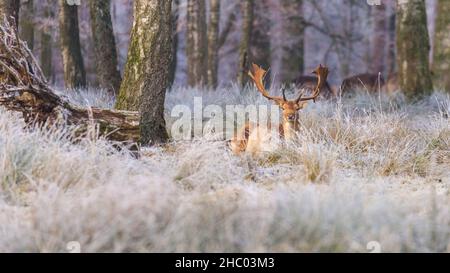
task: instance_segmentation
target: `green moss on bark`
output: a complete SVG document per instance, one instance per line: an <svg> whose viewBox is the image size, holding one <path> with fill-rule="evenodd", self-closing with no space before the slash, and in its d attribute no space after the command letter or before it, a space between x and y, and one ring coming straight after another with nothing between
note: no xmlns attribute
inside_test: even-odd
<svg viewBox="0 0 450 273"><path fill-rule="evenodd" d="M427 18L425 4L424 0L403 0L397 2L397 20L396 24L397 36L397 62L400 88L401 88L409 100L416 100L432 92L433 88L428 58L430 49L429 40L429 36L427 26Z"/></svg>
<svg viewBox="0 0 450 273"><path fill-rule="evenodd" d="M434 74L433 77L437 87L445 90L450 93L450 15L450 1L446 0L438 0L435 30L434 43L433 64L432 69Z"/></svg>

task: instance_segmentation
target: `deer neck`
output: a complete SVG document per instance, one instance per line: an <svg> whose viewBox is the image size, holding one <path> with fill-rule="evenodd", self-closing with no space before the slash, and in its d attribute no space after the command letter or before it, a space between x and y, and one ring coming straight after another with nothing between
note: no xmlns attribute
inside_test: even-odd
<svg viewBox="0 0 450 273"><path fill-rule="evenodd" d="M293 121L283 121L283 133L285 140L292 140L296 135L296 133L299 129L299 124L297 120Z"/></svg>

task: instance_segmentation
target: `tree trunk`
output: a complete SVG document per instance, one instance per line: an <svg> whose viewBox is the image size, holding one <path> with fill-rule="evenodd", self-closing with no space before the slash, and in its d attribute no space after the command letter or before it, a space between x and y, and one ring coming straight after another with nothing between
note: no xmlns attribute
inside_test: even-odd
<svg viewBox="0 0 450 273"><path fill-rule="evenodd" d="M439 0L437 6L436 23L435 28L433 62L433 68L434 78L439 87L445 90L450 92L450 16L449 18L450 10L450 1L446 0Z"/></svg>
<svg viewBox="0 0 450 273"><path fill-rule="evenodd" d="M168 80L170 67L172 59L172 15L171 0L153 0L148 3L148 0L140 0L144 3L139 6L139 1L137 1L137 7L141 9L142 16L147 16L151 20L146 21L146 28L149 33L149 47L148 58L144 59L146 75L143 80L142 93L140 105L140 121L141 143L144 145L155 144L167 141L168 137L164 116L165 93L168 86Z"/></svg>
<svg viewBox="0 0 450 273"><path fill-rule="evenodd" d="M69 5L66 0L59 0L60 8L59 20L61 49L62 53L64 72L65 87L70 89L82 87L86 87L86 75L82 55L79 35L78 12L78 7L75 5Z"/></svg>
<svg viewBox="0 0 450 273"><path fill-rule="evenodd" d="M92 32L95 54L95 62L97 75L100 87L110 91L110 93L115 94L119 91L121 79L120 73L118 69L117 52L110 10L110 0L104 0L100 1L96 0L89 0L90 15Z"/></svg>
<svg viewBox="0 0 450 273"><path fill-rule="evenodd" d="M257 64L266 69L270 68L271 60L271 51L270 32L271 28L270 15L269 17L270 11L268 0L262 0L258 1L254 8L254 16L252 34L250 44L251 53L249 57L252 62ZM269 71L266 76L266 82L270 82L270 76Z"/></svg>
<svg viewBox="0 0 450 273"><path fill-rule="evenodd" d="M207 50L205 50L207 46L206 27L205 0L188 0L187 5L187 46L186 51L188 66L188 82L189 86L201 86L207 83Z"/></svg>
<svg viewBox="0 0 450 273"><path fill-rule="evenodd" d="M387 41L386 36L388 30L387 25L386 11L386 7L387 6L384 4L373 6L374 33L372 43L372 56L371 69L373 73L382 73L382 76L386 70L385 68L386 44Z"/></svg>
<svg viewBox="0 0 450 273"><path fill-rule="evenodd" d="M20 18L20 34L21 38L27 42L28 47L32 50L33 50L34 46L34 16L33 18L34 12L34 1L32 0L25 0L22 4L22 6Z"/></svg>
<svg viewBox="0 0 450 273"><path fill-rule="evenodd" d="M0 0L0 19L2 22L5 15L7 19L10 24L15 26L17 30L18 26L19 20L19 18L20 0Z"/></svg>
<svg viewBox="0 0 450 273"><path fill-rule="evenodd" d="M175 81L178 62L177 54L178 50L179 39L178 30L178 26L180 7L179 9L180 4L180 0L174 0L172 5L172 60L169 72L169 77L168 81L169 87L172 87Z"/></svg>
<svg viewBox="0 0 450 273"><path fill-rule="evenodd" d="M283 47L283 51L281 75L282 82L289 83L295 80L300 75L304 74L304 36L305 28L303 22L303 0L283 0L282 5L282 12L284 27L286 35L286 38L289 42Z"/></svg>
<svg viewBox="0 0 450 273"><path fill-rule="evenodd" d="M208 78L208 86L212 88L216 88L218 81L218 47L219 32L220 18L220 0L210 0L210 14L208 30L208 72L207 70Z"/></svg>
<svg viewBox="0 0 450 273"><path fill-rule="evenodd" d="M171 4L171 0L136 0L134 3L134 21L124 79L120 91L117 106L117 108L127 110L140 110L140 121L141 143L145 145L160 143L166 141L168 136L165 126L164 113L164 109L165 93L168 86L169 71L172 59L172 27Z"/></svg>
<svg viewBox="0 0 450 273"><path fill-rule="evenodd" d="M52 70L52 55L53 57L52 48L53 48L52 41L52 28L50 24L46 24L41 30L40 41L41 44L40 61L43 73L48 81L53 77ZM51 21L54 17L51 5L44 6L44 18Z"/></svg>
<svg viewBox="0 0 450 273"><path fill-rule="evenodd" d="M415 100L420 98L427 94L431 93L433 88L429 66L429 52L430 48L429 41L429 36L427 26L427 18L425 4L424 0L397 0L397 61L399 73L399 84L401 89L409 100Z"/></svg>
<svg viewBox="0 0 450 273"><path fill-rule="evenodd" d="M238 75L237 79L238 83L241 87L245 86L248 80L247 74L248 66L248 59L250 52L250 44L252 37L254 10L254 0L245 0L241 3L242 23L242 29L241 38L239 46L239 62Z"/></svg>
<svg viewBox="0 0 450 273"><path fill-rule="evenodd" d="M392 75L397 72L396 61L396 16L395 7L391 7L394 9L391 14L389 18L388 37L389 37L387 59L387 73L388 75Z"/></svg>

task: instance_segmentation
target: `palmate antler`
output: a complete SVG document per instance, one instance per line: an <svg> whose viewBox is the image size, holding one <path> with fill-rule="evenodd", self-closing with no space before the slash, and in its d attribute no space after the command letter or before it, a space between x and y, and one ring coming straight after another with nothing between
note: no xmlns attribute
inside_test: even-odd
<svg viewBox="0 0 450 273"><path fill-rule="evenodd" d="M312 73L317 75L318 79L317 85L314 90L312 96L307 97L303 97L303 93L300 93L299 97L295 100L297 103L303 101L313 100L315 103L315 99L318 97L321 90L323 86L326 82L329 71L327 67L323 66L320 64Z"/></svg>
<svg viewBox="0 0 450 273"><path fill-rule="evenodd" d="M249 77L254 81L255 85L260 93L265 97L270 100L274 100L276 103L280 103L286 101L284 93L283 92L283 97L275 96L271 96L265 88L264 83L264 79L267 71L263 69L259 66L255 64L252 64L252 68L253 69L248 72Z"/></svg>
<svg viewBox="0 0 450 273"><path fill-rule="evenodd" d="M265 97L270 100L272 100L279 104L283 102L288 102L285 95L284 88L282 91L283 97L275 96L271 96L265 88L264 83L264 78L267 71L263 69L259 66L255 64L252 64L252 69L248 73L249 77L254 81L255 85L260 93ZM308 97L304 97L302 92L295 101L297 103L304 101L313 100L315 103L315 100L319 95L322 88L326 81L329 72L328 68L320 64L312 73L316 74L318 78L317 86L316 86L312 95Z"/></svg>

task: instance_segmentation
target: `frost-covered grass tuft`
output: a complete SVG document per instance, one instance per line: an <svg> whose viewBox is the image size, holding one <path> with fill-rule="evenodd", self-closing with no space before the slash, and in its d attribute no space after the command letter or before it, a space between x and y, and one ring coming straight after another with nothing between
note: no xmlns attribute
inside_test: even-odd
<svg viewBox="0 0 450 273"><path fill-rule="evenodd" d="M226 142L200 138L193 141L173 142L163 146L144 149L140 158L136 159L124 151L118 151L103 139L84 139L74 142L72 132L59 129L25 129L21 118L0 109L0 252L67 252L67 242L78 241L83 252L174 252L220 251L231 252L292 252L296 251L367 252L367 243L378 241L383 252L450 251L450 97L442 92L436 94L414 105L407 104L400 96L392 97L360 95L332 102L322 101L310 105L301 114L301 127L298 140L255 158L248 156L236 157L228 150ZM242 91L235 87L211 91L177 88L168 93L166 102L168 125L172 122L169 109L178 104L192 105L193 96L203 96L203 104L267 103L254 89ZM69 94L70 99L84 105L106 107L113 105L113 99L92 90Z"/></svg>

